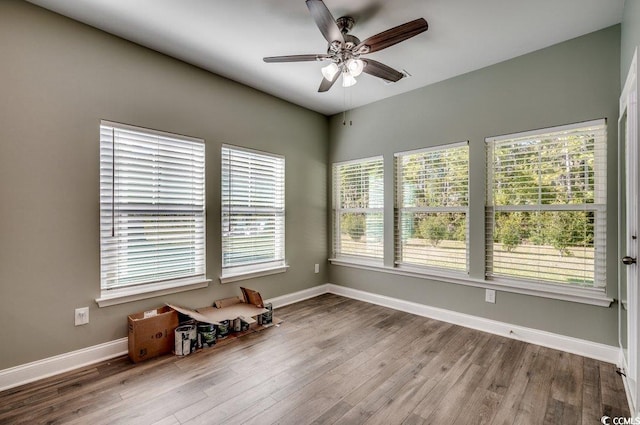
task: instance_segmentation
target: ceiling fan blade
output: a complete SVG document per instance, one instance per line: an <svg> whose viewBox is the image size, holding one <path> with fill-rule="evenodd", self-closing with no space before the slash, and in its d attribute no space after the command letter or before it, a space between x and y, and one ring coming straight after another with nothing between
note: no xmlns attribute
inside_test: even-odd
<svg viewBox="0 0 640 425"><path fill-rule="evenodd" d="M329 90L334 84L338 79L342 73L343 72L337 72L332 80L330 81L323 77L322 81L319 87L318 92L325 92Z"/></svg>
<svg viewBox="0 0 640 425"><path fill-rule="evenodd" d="M293 62L316 61L321 61L326 59L330 57L330 55L324 54L307 54L303 55L293 55L283 56L265 57L263 58L264 62L271 63Z"/></svg>
<svg viewBox="0 0 640 425"><path fill-rule="evenodd" d="M322 0L306 0L306 4L316 24L326 40L330 43L334 41L339 41L340 43L344 43L344 39L343 35L330 12Z"/></svg>
<svg viewBox="0 0 640 425"><path fill-rule="evenodd" d="M356 53L365 46L367 46L368 50L360 52L361 54L375 52L391 46L408 39L425 31L429 28L427 22L424 18L420 18L413 21L408 22L375 35L366 39L353 49Z"/></svg>
<svg viewBox="0 0 640 425"><path fill-rule="evenodd" d="M368 59L362 59L365 65L362 72L364 72L391 82L396 82L403 78L404 74L384 64L374 60Z"/></svg>

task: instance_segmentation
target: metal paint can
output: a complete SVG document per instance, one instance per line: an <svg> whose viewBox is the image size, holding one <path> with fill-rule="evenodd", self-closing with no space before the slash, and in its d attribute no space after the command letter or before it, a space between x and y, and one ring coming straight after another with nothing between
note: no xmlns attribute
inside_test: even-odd
<svg viewBox="0 0 640 425"><path fill-rule="evenodd" d="M194 351L197 343L197 339L196 328L194 325L187 325L183 326L179 326L175 331L175 354L178 356L185 356L189 354Z"/></svg>
<svg viewBox="0 0 640 425"><path fill-rule="evenodd" d="M197 348L209 347L216 344L216 329L215 325L207 323L200 323L197 325L198 341Z"/></svg>
<svg viewBox="0 0 640 425"><path fill-rule="evenodd" d="M271 324L272 322L272 312L273 308L271 303L265 303L264 308L270 311L267 312L262 314L262 324L264 325Z"/></svg>
<svg viewBox="0 0 640 425"><path fill-rule="evenodd" d="M241 331L245 331L249 330L249 323L243 320L241 320Z"/></svg>
<svg viewBox="0 0 640 425"><path fill-rule="evenodd" d="M227 337L229 333L229 329L230 321L228 320L222 320L218 325L217 339L223 339Z"/></svg>
<svg viewBox="0 0 640 425"><path fill-rule="evenodd" d="M238 332L241 331L241 319L237 318L233 320L233 330L234 332Z"/></svg>

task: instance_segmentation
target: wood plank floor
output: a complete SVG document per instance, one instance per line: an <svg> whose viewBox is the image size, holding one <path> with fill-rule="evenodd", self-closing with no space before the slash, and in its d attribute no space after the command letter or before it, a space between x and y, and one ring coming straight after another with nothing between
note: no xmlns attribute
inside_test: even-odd
<svg viewBox="0 0 640 425"><path fill-rule="evenodd" d="M228 345L204 350L184 358L169 356L134 365L124 357L0 393L0 424L261 424L517 424L599 424L602 416L629 416L622 382L613 365L333 295L322 296L276 310L276 314L285 321L281 326L246 336Z"/></svg>

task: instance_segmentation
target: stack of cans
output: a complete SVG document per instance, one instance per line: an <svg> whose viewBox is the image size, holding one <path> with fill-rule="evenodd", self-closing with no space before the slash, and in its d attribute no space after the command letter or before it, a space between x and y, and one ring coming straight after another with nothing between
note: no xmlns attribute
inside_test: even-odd
<svg viewBox="0 0 640 425"><path fill-rule="evenodd" d="M261 317L261 324L264 325L268 325L272 323L273 317L273 308L271 303L265 303L264 308L270 311L267 312L262 314Z"/></svg>

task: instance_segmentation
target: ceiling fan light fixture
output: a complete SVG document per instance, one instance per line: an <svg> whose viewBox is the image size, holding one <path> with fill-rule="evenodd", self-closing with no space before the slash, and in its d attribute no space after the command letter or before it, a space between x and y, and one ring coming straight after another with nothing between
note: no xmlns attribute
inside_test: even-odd
<svg viewBox="0 0 640 425"><path fill-rule="evenodd" d="M342 87L350 87L356 84L358 82L357 81L353 75L352 75L348 72L343 72L343 76L342 74L343 79L342 83Z"/></svg>
<svg viewBox="0 0 640 425"><path fill-rule="evenodd" d="M363 71L364 66L364 62L362 60L358 59L349 59L346 64L348 70L351 75L351 76L356 77L360 75Z"/></svg>
<svg viewBox="0 0 640 425"><path fill-rule="evenodd" d="M337 73L339 72L339 68L338 65L334 62L333 62L328 65L324 67L321 68L321 71L324 78L329 81L332 81Z"/></svg>
<svg viewBox="0 0 640 425"><path fill-rule="evenodd" d="M419 18L392 28L369 37L362 41L357 37L349 33L356 21L351 17L345 16L335 19L325 4L323 0L306 0L305 2L316 25L328 43L327 53L319 54L304 54L268 57L263 58L264 62L271 63L301 62L312 61L330 61L329 65L321 68L323 78L317 92L327 92L337 81L342 73L342 87L351 87L357 83L356 78L363 73L366 66L366 74L392 82L397 82L406 75L384 64L372 59L360 60L360 56L382 50L409 39L427 30L429 25L424 18Z"/></svg>

